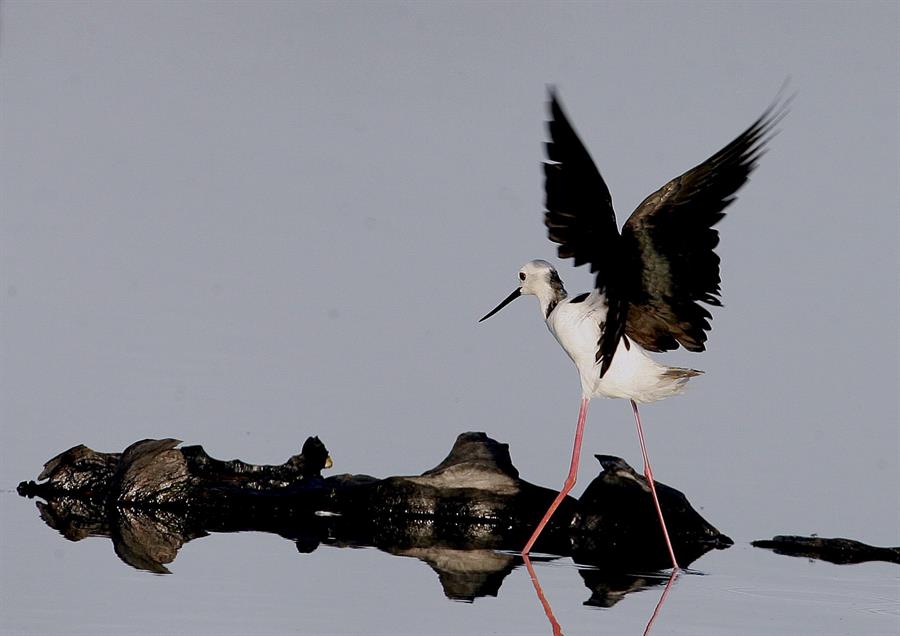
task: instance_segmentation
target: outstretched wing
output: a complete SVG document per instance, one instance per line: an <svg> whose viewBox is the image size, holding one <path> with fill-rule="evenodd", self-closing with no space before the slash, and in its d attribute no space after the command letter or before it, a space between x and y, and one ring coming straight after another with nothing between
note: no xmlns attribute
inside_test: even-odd
<svg viewBox="0 0 900 636"><path fill-rule="evenodd" d="M596 288L606 295L608 306L606 322L598 347L597 362L601 363L601 375L606 372L624 328L625 304L616 290L616 256L619 250L620 237L609 191L587 150L578 137L563 111L555 94L551 88L550 95L551 118L548 124L550 140L546 145L548 161L544 163L545 185L545 222L550 240L559 244L558 255L562 258L573 258L576 265L589 263L591 271L596 273Z"/></svg>
<svg viewBox="0 0 900 636"><path fill-rule="evenodd" d="M544 163L546 205L545 222L550 240L559 244L558 253L561 258L573 258L576 266L590 262L591 271L604 274L601 261L604 252L612 252L620 239L609 190L592 159L563 112L555 93L551 89L550 96L551 119L548 123L550 140L546 145L548 161Z"/></svg>
<svg viewBox="0 0 900 636"><path fill-rule="evenodd" d="M786 113L787 103L777 106L777 100L748 128L729 144L704 162L668 183L645 199L632 214L623 227L621 241L621 284L628 302L625 333L650 351L665 351L682 346L691 351L704 351L711 314L700 303L716 306L720 305L719 257L714 251L719 239L715 224L723 218L725 208L734 201L736 191L747 181L776 125Z"/></svg>

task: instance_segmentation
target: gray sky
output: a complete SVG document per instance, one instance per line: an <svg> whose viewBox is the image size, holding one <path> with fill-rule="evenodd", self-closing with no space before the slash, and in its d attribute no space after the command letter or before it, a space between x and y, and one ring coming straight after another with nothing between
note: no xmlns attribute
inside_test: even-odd
<svg viewBox="0 0 900 636"><path fill-rule="evenodd" d="M788 75L797 97L780 133L720 227L725 308L715 312L708 353L666 355L664 360L706 370L685 396L648 406L642 411L657 478L685 491L713 522L738 540L810 532L896 545L898 533L898 208L898 11L896 3L405 4L6 3L2 4L2 145L0 471L4 488L36 475L45 459L77 442L111 452L141 438L175 436L221 457L280 463L310 434L319 434L335 456L335 470L383 475L421 472L441 460L460 431L481 429L508 444L524 478L556 488L565 476L580 394L577 372L542 324L533 299L521 300L484 325L475 321L514 288L518 267L533 257L554 261L571 293L590 288L589 273L558 260L541 224L545 86L553 83L612 191L621 224L642 197L722 147L759 115ZM580 491L595 471L591 453L617 453L639 467L639 451L627 402L594 400L589 414Z"/></svg>

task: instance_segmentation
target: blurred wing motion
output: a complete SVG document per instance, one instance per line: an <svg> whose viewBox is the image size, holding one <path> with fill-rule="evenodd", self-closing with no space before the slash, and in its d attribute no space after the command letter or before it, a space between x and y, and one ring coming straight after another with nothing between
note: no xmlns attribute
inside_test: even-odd
<svg viewBox="0 0 900 636"><path fill-rule="evenodd" d="M608 312L596 354L602 376L609 366L623 333L650 351L666 351L682 346L691 351L704 351L711 314L699 302L720 306L719 258L714 251L719 239L713 226L724 217L724 209L734 200L736 191L747 181L776 125L786 113L787 103L774 103L750 127L709 159L663 186L645 199L635 210L618 234L609 191L591 158L568 121L555 95L551 90L550 141L547 145L548 162L544 164L546 205L545 222L550 240L559 244L558 253L561 258L574 258L576 266L587 262L596 274L595 287L606 295Z"/></svg>

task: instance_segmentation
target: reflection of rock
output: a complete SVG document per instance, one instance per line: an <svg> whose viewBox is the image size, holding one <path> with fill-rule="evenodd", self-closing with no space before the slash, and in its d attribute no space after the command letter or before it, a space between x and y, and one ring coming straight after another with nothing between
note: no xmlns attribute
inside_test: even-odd
<svg viewBox="0 0 900 636"><path fill-rule="evenodd" d="M91 536L109 536L109 521L105 509L91 501L68 496L60 496L50 499L47 503L35 502L42 520L50 527L58 531L62 536L71 541L79 541Z"/></svg>
<svg viewBox="0 0 900 636"><path fill-rule="evenodd" d="M591 591L591 596L584 604L590 606L605 608L611 608L628 594L651 587L663 585L667 582L668 577L658 576L643 576L599 569L580 569L579 572L585 584Z"/></svg>
<svg viewBox="0 0 900 636"><path fill-rule="evenodd" d="M38 504L47 523L74 540L88 536L110 536L122 561L144 570L163 573L183 543L210 532L262 531L274 533L293 541L302 554L322 546L375 546L392 553L421 558L437 571L448 597L469 600L494 593L517 561L514 556L498 554L497 550L519 551L557 492L522 480L510 459L508 447L479 432L460 434L446 459L420 475L382 478L347 474L323 479L320 472L331 460L319 438L308 438L302 452L280 465L255 465L212 458L199 446L178 447L177 439L144 440L131 445L121 454L97 453L81 445L57 456L44 467L42 483L20 483L20 494L47 498L47 504ZM603 457L604 471L588 488L580 501L566 497L536 547L547 554L572 555L578 562L602 564L607 579L619 571L669 566L645 481L620 459ZM686 565L707 550L731 544L691 508L682 494L661 484L659 490L679 557Z"/></svg>
<svg viewBox="0 0 900 636"><path fill-rule="evenodd" d="M157 508L113 507L96 506L87 501L67 496L54 498L47 503L36 502L42 519L49 526L71 541L78 541L90 537L109 537L112 541L115 552L124 562L136 568L156 573L169 573L164 565L172 562L183 544L206 533L201 530L190 530L186 515Z"/></svg>
<svg viewBox="0 0 900 636"><path fill-rule="evenodd" d="M184 543L199 536L204 536L206 532L192 533L186 528L185 518L170 511L127 507L119 509L117 518L118 524L113 528L111 536L116 554L126 563L135 568L161 574L170 573L165 565L172 562Z"/></svg>
<svg viewBox="0 0 900 636"><path fill-rule="evenodd" d="M517 565L518 559L512 555L484 549L466 550L433 547L429 548L411 548L391 552L397 555L417 558L425 562L437 573L445 594L449 599L471 602L477 597L496 596L504 579Z"/></svg>
<svg viewBox="0 0 900 636"><path fill-rule="evenodd" d="M666 568L670 561L647 480L623 460L612 456L596 455L604 470L587 488L579 501L579 508L572 521L573 546L576 559L583 563L596 563L606 570L623 568L652 570ZM732 545L732 540L718 531L694 510L683 493L660 482L654 482L675 552L681 565L686 566L711 549L720 549Z"/></svg>
<svg viewBox="0 0 900 636"><path fill-rule="evenodd" d="M824 560L836 564L852 564L873 561L883 561L900 564L900 547L875 547L853 540L842 538L826 538L779 535L770 540L760 540L751 542L753 546L772 550L777 554L804 557Z"/></svg>

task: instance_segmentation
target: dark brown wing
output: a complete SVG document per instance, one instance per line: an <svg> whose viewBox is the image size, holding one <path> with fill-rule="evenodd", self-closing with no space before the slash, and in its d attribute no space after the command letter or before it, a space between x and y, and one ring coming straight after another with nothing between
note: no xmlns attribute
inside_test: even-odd
<svg viewBox="0 0 900 636"><path fill-rule="evenodd" d="M591 272L596 272L596 288L606 294L608 305L606 324L598 346L597 361L602 363L601 374L608 368L624 327L625 305L615 290L616 263L620 239L609 190L589 154L566 117L552 88L550 94L551 119L548 124L550 140L546 145L548 162L544 163L545 183L545 222L550 240L559 244L558 255L562 258L573 258L576 265L590 263Z"/></svg>
<svg viewBox="0 0 900 636"><path fill-rule="evenodd" d="M733 141L704 162L668 183L645 199L632 214L623 227L621 248L623 263L621 284L628 302L625 333L650 351L666 351L682 346L691 351L704 351L711 314L700 303L718 306L720 293L719 257L714 251L719 239L715 224L723 218L725 208L734 201L736 192L747 180L761 155L774 127L786 113L786 104L777 107L777 100L763 115Z"/></svg>

